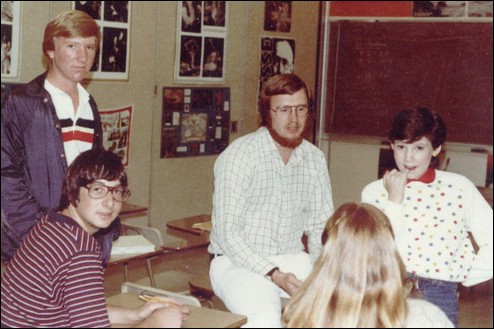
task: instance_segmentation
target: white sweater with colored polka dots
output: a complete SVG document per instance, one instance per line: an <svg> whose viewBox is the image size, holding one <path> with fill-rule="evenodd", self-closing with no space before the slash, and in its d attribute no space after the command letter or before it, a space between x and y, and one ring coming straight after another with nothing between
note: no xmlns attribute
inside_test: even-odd
<svg viewBox="0 0 494 329"><path fill-rule="evenodd" d="M413 181L406 184L404 199L401 205L388 201L388 194L383 185L382 179L375 181L366 186L362 192L362 201L373 205L384 211L389 218L393 228L398 249L406 266L407 272L413 273L421 277L456 282L461 282L467 287L490 279L493 275L493 211L473 183L463 176L458 174L436 170L436 176L433 182L425 183L418 181ZM480 248L476 254L469 237L469 231Z"/></svg>

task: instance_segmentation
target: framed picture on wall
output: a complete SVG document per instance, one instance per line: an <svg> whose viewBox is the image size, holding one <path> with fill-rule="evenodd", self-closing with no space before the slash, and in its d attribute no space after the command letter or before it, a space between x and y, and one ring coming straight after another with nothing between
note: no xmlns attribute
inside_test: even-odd
<svg viewBox="0 0 494 329"><path fill-rule="evenodd" d="M259 93L261 92L263 84L271 77L283 73L294 73L295 61L295 40L287 38L282 38L260 37L260 70Z"/></svg>
<svg viewBox="0 0 494 329"><path fill-rule="evenodd" d="M129 76L130 36L131 1L73 1L73 8L87 13L96 20L101 29L101 43L94 63L89 76L92 79L109 80L128 80Z"/></svg>
<svg viewBox="0 0 494 329"><path fill-rule="evenodd" d="M291 26L291 21L292 1L265 1L265 9L264 30L267 31L286 32L290 32Z"/></svg>
<svg viewBox="0 0 494 329"><path fill-rule="evenodd" d="M20 40L19 36L20 20L20 1L1 1L1 75L2 79L7 78L14 78L18 76L19 70L19 50Z"/></svg>
<svg viewBox="0 0 494 329"><path fill-rule="evenodd" d="M183 82L188 83L192 82L223 83L225 79L226 37L227 25L227 1L177 1L177 40L175 74L175 82Z"/></svg>
<svg viewBox="0 0 494 329"><path fill-rule="evenodd" d="M118 109L106 110L100 111L103 130L103 145L105 149L111 151L120 157L124 166L127 166L129 162L130 144L130 134L133 105L129 105Z"/></svg>
<svg viewBox="0 0 494 329"><path fill-rule="evenodd" d="M164 158L196 156L218 154L228 146L230 122L230 88L190 88L164 87L163 92L163 107L160 157Z"/></svg>

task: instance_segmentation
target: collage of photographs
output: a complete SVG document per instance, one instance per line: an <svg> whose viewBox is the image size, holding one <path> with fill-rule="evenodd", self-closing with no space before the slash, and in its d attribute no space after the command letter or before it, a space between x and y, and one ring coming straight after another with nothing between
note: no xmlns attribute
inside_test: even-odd
<svg viewBox="0 0 494 329"><path fill-rule="evenodd" d="M206 82L223 82L225 77L225 46L227 22L227 1L182 1L182 5L178 7L178 21L180 26L176 29L181 32L178 35L178 44L180 45L177 49L178 53L177 58L178 64L175 78L177 81Z"/></svg>
<svg viewBox="0 0 494 329"><path fill-rule="evenodd" d="M130 27L130 1L73 1L73 8L88 13L98 24L102 30L102 43L91 70L91 74L93 79L127 80L129 73Z"/></svg>

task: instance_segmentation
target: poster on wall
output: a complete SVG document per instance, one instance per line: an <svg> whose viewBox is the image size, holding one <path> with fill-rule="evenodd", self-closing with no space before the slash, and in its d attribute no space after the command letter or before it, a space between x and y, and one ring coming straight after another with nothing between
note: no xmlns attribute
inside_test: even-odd
<svg viewBox="0 0 494 329"><path fill-rule="evenodd" d="M18 76L19 50L20 40L19 36L20 18L20 1L1 1L1 75L2 79L7 78L14 78Z"/></svg>
<svg viewBox="0 0 494 329"><path fill-rule="evenodd" d="M262 89L263 83L273 76L282 73L294 73L295 59L295 42L293 39L281 38L262 37L260 40L260 70L259 93Z"/></svg>
<svg viewBox="0 0 494 329"><path fill-rule="evenodd" d="M103 130L103 145L105 149L111 151L119 156L122 160L122 165L127 166L129 161L131 121L133 106L129 105L118 109L104 110L100 111Z"/></svg>
<svg viewBox="0 0 494 329"><path fill-rule="evenodd" d="M290 32L291 26L292 1L265 1L265 7L264 30L267 31L286 32Z"/></svg>
<svg viewBox="0 0 494 329"><path fill-rule="evenodd" d="M160 158L167 158L196 156L218 154L228 146L230 122L230 88L191 88L163 87L163 107Z"/></svg>
<svg viewBox="0 0 494 329"><path fill-rule="evenodd" d="M92 79L109 80L128 80L129 76L129 71L130 37L131 1L73 1L73 8L87 13L96 20L101 30L101 42L92 68L88 76Z"/></svg>
<svg viewBox="0 0 494 329"><path fill-rule="evenodd" d="M227 1L178 1L177 20L177 39L175 73L175 82L194 82L221 83L225 81L226 38L227 24Z"/></svg>

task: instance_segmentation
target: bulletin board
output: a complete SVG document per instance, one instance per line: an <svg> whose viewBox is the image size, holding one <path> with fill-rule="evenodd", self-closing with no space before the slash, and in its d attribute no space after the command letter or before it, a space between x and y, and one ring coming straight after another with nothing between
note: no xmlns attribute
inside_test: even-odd
<svg viewBox="0 0 494 329"><path fill-rule="evenodd" d="M193 88L163 87L163 107L160 158L186 157L218 154L228 146L230 123L230 88Z"/></svg>
<svg viewBox="0 0 494 329"><path fill-rule="evenodd" d="M339 21L330 24L330 55L328 59L328 82L325 132L342 134L385 137L395 115L398 111L415 106L424 106L440 113L445 121L448 131L447 141L471 144L493 145L493 38L492 23L454 22L373 22Z"/></svg>

